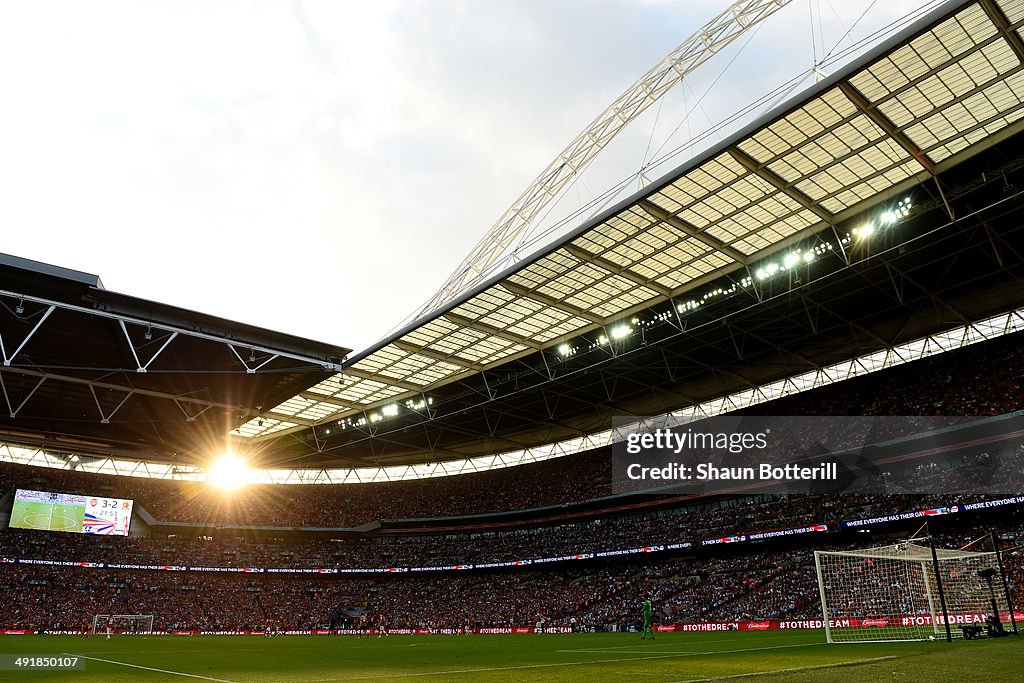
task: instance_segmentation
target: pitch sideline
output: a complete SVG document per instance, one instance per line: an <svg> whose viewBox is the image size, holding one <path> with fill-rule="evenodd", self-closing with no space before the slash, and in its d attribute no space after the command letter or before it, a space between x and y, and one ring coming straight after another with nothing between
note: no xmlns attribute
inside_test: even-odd
<svg viewBox="0 0 1024 683"><path fill-rule="evenodd" d="M162 669L112 660L72 653L63 653L64 655L82 657L83 659L96 661L133 668L162 673L213 681L217 683L238 683L240 682L200 675Z"/></svg>

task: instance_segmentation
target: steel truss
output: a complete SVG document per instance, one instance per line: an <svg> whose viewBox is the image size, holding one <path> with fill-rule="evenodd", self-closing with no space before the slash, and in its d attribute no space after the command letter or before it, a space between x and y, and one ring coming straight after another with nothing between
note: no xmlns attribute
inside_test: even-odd
<svg viewBox="0 0 1024 683"><path fill-rule="evenodd" d="M325 372L341 372L342 364L322 358L248 342L165 322L156 322L137 317L7 290L0 290L0 301L10 300L14 306L4 306L17 321L34 320L26 334L18 339L0 331L0 396L3 400L0 410L4 410L9 418L17 418L39 389L48 381L88 387L102 424L109 424L131 396L144 396L173 402L187 422L193 422L211 408L238 410L238 405L205 398L194 391L176 392L138 386L131 379L132 375L146 375L153 372L153 363L171 349L176 339L189 338L224 347L239 363L239 369L214 368L193 358L194 366L177 367L161 372L181 374L261 374L281 372L270 364L282 359L294 361L304 367L321 369ZM131 366L91 366L87 368L56 365L40 365L29 357L33 341L47 325L56 326L54 312L62 311L108 321L114 323L133 362ZM29 390L16 398L9 385L14 376L33 382ZM115 395L116 404L106 407L98 394ZM156 351L146 352L145 346L157 344ZM311 421L293 420L299 424L312 425ZM136 342L131 332L144 343ZM26 315L26 306L33 310ZM112 381L118 376L124 381Z"/></svg>

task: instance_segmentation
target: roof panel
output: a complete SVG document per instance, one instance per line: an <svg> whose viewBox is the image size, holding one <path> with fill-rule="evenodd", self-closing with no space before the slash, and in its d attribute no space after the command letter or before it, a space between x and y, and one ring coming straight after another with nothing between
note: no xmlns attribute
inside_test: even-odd
<svg viewBox="0 0 1024 683"><path fill-rule="evenodd" d="M880 102L893 93L908 86L912 81L940 68L956 56L973 48L996 34L996 30L979 5L971 5L948 19L942 24L884 58L871 67L851 78L850 82L870 101Z"/></svg>
<svg viewBox="0 0 1024 683"><path fill-rule="evenodd" d="M236 429L235 433L245 437L249 437L266 436L287 429L298 426L296 423L289 422L268 418L250 420Z"/></svg>
<svg viewBox="0 0 1024 683"><path fill-rule="evenodd" d="M499 287L492 287L454 308L452 312L460 316L475 320L484 317L510 302L516 299L515 295Z"/></svg>
<svg viewBox="0 0 1024 683"><path fill-rule="evenodd" d="M324 420L338 413L341 409L340 407L330 403L324 402L316 402L298 414L297 417L306 420L317 422Z"/></svg>
<svg viewBox="0 0 1024 683"><path fill-rule="evenodd" d="M363 401L363 405L370 405L377 402L393 398L407 392L406 390L398 387L390 386L383 386L367 395Z"/></svg>
<svg viewBox="0 0 1024 683"><path fill-rule="evenodd" d="M770 164L790 153L793 149L834 129L853 116L857 114L855 107L838 88L834 88L778 122L770 126L737 145L742 150L762 163Z"/></svg>
<svg viewBox="0 0 1024 683"><path fill-rule="evenodd" d="M974 4L964 9L932 30L925 33L906 46L898 49L869 68L852 77L850 81L869 101L880 102L890 95L909 85L913 80L941 67L946 63L995 35L998 31L978 4Z"/></svg>
<svg viewBox="0 0 1024 683"><path fill-rule="evenodd" d="M419 371L409 375L404 380L425 387L445 379L465 372L465 368L441 362L435 362L425 366Z"/></svg>
<svg viewBox="0 0 1024 683"><path fill-rule="evenodd" d="M407 354L393 345L389 345L379 350L378 353L364 359L351 367L357 371L375 373L381 371L404 358Z"/></svg>
<svg viewBox="0 0 1024 683"><path fill-rule="evenodd" d="M902 128L929 115L936 110L997 79L1020 64L1006 40L999 39L966 56L960 61L927 78L879 105L879 110L897 125Z"/></svg>
<svg viewBox="0 0 1024 683"><path fill-rule="evenodd" d="M827 198L838 197L841 201L830 210L834 213L847 207L865 198L855 191L852 195L848 192L854 187L862 185L861 179L871 178L913 158L908 153L886 137L879 142L852 155L807 179L796 183L798 189L813 200L821 202Z"/></svg>
<svg viewBox="0 0 1024 683"><path fill-rule="evenodd" d="M307 393L311 392L317 394L325 396L332 396L337 393L340 387L345 379L343 375L339 373L331 376L331 377L320 382L306 390Z"/></svg>
<svg viewBox="0 0 1024 683"><path fill-rule="evenodd" d="M383 383L371 380L363 380L357 379L344 384L346 385L333 396L350 403L366 403L365 399L386 386Z"/></svg>
<svg viewBox="0 0 1024 683"><path fill-rule="evenodd" d="M449 335L434 342L429 346L424 348L457 359L465 355L468 349L480 346L491 348L495 346L494 342L497 338L492 337L482 332L468 328L461 328Z"/></svg>
<svg viewBox="0 0 1024 683"><path fill-rule="evenodd" d="M541 308L535 315L524 319L509 328L510 331L525 337L539 341L539 337L544 336L547 330L554 328L560 328L566 325L578 330L587 326L590 322L562 310L553 308Z"/></svg>
<svg viewBox="0 0 1024 683"><path fill-rule="evenodd" d="M907 128L906 134L935 160L940 161L964 146L964 141L957 143L954 138L973 132L976 128L987 127L1019 107L1024 99L1024 71L1019 70L1011 76L971 95L961 102L952 104L918 123ZM995 132L1017 118L1012 116L990 130Z"/></svg>
<svg viewBox="0 0 1024 683"><path fill-rule="evenodd" d="M673 214L697 199L692 195L684 191L679 186L671 184L650 196L651 201L668 212Z"/></svg>
<svg viewBox="0 0 1024 683"><path fill-rule="evenodd" d="M415 330L406 336L405 340L418 346L426 346L448 337L459 332L463 329L448 320L444 318L438 318L429 322Z"/></svg>
<svg viewBox="0 0 1024 683"><path fill-rule="evenodd" d="M633 285L632 289L620 290L618 295L605 301L604 303L598 304L593 307L593 311L604 317L613 317L620 314L625 310L632 307L652 300L657 298L657 294L651 290Z"/></svg>
<svg viewBox="0 0 1024 683"><path fill-rule="evenodd" d="M460 352L460 357L482 365L488 365L527 350L528 347L503 340L496 337L489 337L487 342L471 347L467 347Z"/></svg>
<svg viewBox="0 0 1024 683"><path fill-rule="evenodd" d="M1019 106L1009 111L1005 115L986 122L962 135L951 139L946 143L929 149L927 154L936 160L942 160L966 148L976 142L998 132L1007 126L1021 119L1024 114L1024 107Z"/></svg>
<svg viewBox="0 0 1024 683"><path fill-rule="evenodd" d="M999 0L997 3L1012 24L1016 24L1024 19L1024 0Z"/></svg>

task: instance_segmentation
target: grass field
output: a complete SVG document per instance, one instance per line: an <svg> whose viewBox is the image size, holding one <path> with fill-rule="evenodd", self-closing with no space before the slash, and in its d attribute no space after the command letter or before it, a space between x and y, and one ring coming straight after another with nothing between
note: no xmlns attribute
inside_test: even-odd
<svg viewBox="0 0 1024 683"><path fill-rule="evenodd" d="M127 682L132 681L317 682L389 680L424 681L582 681L631 680L654 681L755 680L759 682L882 681L1019 680L1024 653L1024 637L989 641L827 645L820 631L749 632L665 634L645 643L635 634L460 636L394 636L388 639L358 639L352 636L287 636L267 639L260 636L121 636L108 641L95 635L86 640L71 636L0 636L0 653L27 655L81 654L88 657L84 672L0 672L0 680Z"/></svg>
<svg viewBox="0 0 1024 683"><path fill-rule="evenodd" d="M81 532L85 510L84 506L53 504L43 502L16 500L11 511L10 526L20 528L65 531Z"/></svg>

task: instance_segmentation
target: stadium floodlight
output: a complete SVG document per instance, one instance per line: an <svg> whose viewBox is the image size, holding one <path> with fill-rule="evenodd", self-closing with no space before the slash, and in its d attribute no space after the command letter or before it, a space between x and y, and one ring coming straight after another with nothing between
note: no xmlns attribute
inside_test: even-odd
<svg viewBox="0 0 1024 683"><path fill-rule="evenodd" d="M792 252L787 254L784 260L783 264L784 268L791 268L798 263L800 257L797 252Z"/></svg>
<svg viewBox="0 0 1024 683"><path fill-rule="evenodd" d="M813 251L808 251L803 254L803 259L806 263L810 263L814 261L816 257Z"/></svg>
<svg viewBox="0 0 1024 683"><path fill-rule="evenodd" d="M874 232L874 223L869 222L852 230L852 234L859 239L868 239Z"/></svg>
<svg viewBox="0 0 1024 683"><path fill-rule="evenodd" d="M567 344L561 344L558 348L558 352L562 357L569 356L572 352L572 348Z"/></svg>
<svg viewBox="0 0 1024 683"><path fill-rule="evenodd" d="M897 206L893 209L884 211L880 216L879 220L882 225L891 225L909 217L911 206L911 202L909 198L904 198L899 200Z"/></svg>
<svg viewBox="0 0 1024 683"><path fill-rule="evenodd" d="M390 404L385 406L381 409L382 415L392 417L398 415L399 409L397 404Z"/></svg>
<svg viewBox="0 0 1024 683"><path fill-rule="evenodd" d="M610 332L610 336L614 339L619 339L623 338L627 336L632 333L632 328L627 325L623 324L612 328Z"/></svg>
<svg viewBox="0 0 1024 683"><path fill-rule="evenodd" d="M231 453L225 453L209 467L207 475L207 481L225 490L231 490L246 484L252 476L252 472L244 461Z"/></svg>

